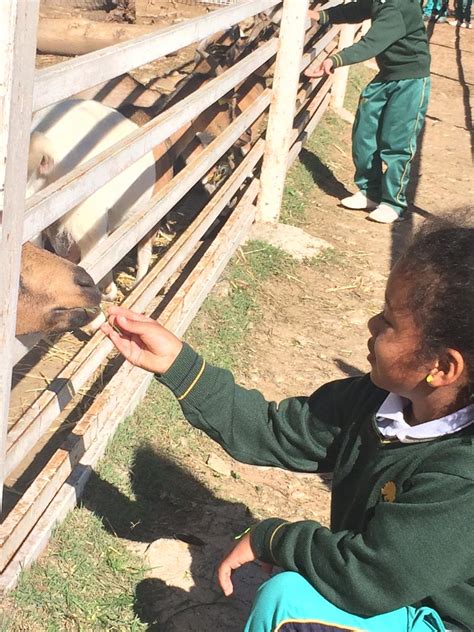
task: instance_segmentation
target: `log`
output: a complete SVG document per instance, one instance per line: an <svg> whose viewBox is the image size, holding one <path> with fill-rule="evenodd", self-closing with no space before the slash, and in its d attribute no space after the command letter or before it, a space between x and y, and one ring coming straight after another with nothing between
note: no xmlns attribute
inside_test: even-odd
<svg viewBox="0 0 474 632"><path fill-rule="evenodd" d="M89 11L100 10L107 10L108 0L40 0L40 9L46 9L52 7L68 10L73 9L80 9Z"/></svg>
<svg viewBox="0 0 474 632"><path fill-rule="evenodd" d="M39 20L37 46L38 51L44 53L71 56L84 54L94 51L135 38L155 32L158 27L147 25L123 24L90 21L84 18L47 18L43 17Z"/></svg>

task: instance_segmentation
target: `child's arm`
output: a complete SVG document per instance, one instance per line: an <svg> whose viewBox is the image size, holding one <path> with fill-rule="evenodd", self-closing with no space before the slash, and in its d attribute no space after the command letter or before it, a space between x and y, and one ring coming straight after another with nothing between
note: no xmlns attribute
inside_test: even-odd
<svg viewBox="0 0 474 632"><path fill-rule="evenodd" d="M347 23L354 24L358 24L371 17L371 10L369 2L361 2L360 0L345 4L341 4L326 10L318 10L319 17L318 21L322 25L326 24L330 22L334 24L343 24ZM315 19L315 12L308 12L310 18Z"/></svg>
<svg viewBox="0 0 474 632"><path fill-rule="evenodd" d="M385 4L381 4L370 28L360 41L330 56L334 68L363 62L377 56L394 43L406 35L406 27L401 13L396 4L395 0L386 0ZM357 2L338 6L325 12L321 12L320 23L324 24L326 20L335 23L346 22L350 20L342 20L342 15L351 11L351 7ZM353 10L354 18L356 14L356 6ZM353 19L357 22L362 20ZM369 15L361 19L366 19Z"/></svg>
<svg viewBox="0 0 474 632"><path fill-rule="evenodd" d="M445 463L433 462L433 471L416 472L410 480L410 487L392 502L379 501L365 529L361 532L347 530L333 532L314 521L287 523L279 519L268 519L258 524L250 533L250 543L254 556L262 561L301 573L327 599L344 610L363 616L373 616L424 600L427 596L445 594L449 599L449 589L471 580L474 563L474 488L470 472L466 470L466 477L444 471ZM454 453L450 458L457 459Z"/></svg>
<svg viewBox="0 0 474 632"><path fill-rule="evenodd" d="M202 430L239 461L255 465L276 466L295 471L332 471L344 420L337 410L338 397L333 392L336 388L331 384L323 387L310 397L291 397L279 403L267 401L259 391L238 386L231 372L210 365L191 348L185 344L177 359L166 373L157 378L177 396L185 417L193 426Z"/></svg>
<svg viewBox="0 0 474 632"><path fill-rule="evenodd" d="M278 404L266 401L259 391L245 389L236 385L232 374L228 371L208 365L196 352L154 321L114 306L110 311L110 323L120 326L120 333L115 332L110 325L104 325L103 330L131 363L159 374L158 379L172 390L181 404L184 415L191 424L204 431L235 458L243 462L260 465L276 466L297 471L329 471L333 469L338 444L347 416L339 410L341 403L358 382L352 379L344 380L324 386L311 397L292 397Z"/></svg>

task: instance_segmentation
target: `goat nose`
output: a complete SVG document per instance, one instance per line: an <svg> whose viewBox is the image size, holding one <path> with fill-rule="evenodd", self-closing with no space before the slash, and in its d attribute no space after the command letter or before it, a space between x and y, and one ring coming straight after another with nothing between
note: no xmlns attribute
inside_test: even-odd
<svg viewBox="0 0 474 632"><path fill-rule="evenodd" d="M94 282L91 276L82 268L78 266L74 272L74 279L75 283L81 287L88 288L96 287L95 286Z"/></svg>

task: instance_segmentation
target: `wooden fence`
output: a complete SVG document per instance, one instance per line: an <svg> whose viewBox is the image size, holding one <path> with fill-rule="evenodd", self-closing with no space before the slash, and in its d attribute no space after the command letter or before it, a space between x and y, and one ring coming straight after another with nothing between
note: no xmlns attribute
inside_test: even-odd
<svg viewBox="0 0 474 632"><path fill-rule="evenodd" d="M244 241L255 218L277 222L286 171L330 103L332 90L342 104L347 76L338 70L334 76L300 82L301 72L316 59L323 60L337 47L340 37L346 46L356 33L354 27L319 29L306 19L307 3L301 0L284 0L278 37L270 39L232 67L112 147L67 174L25 202L27 159L31 113L223 30L247 18L281 5L280 0L244 0L195 19L35 72L35 41L39 0L3 0L0 11L0 184L3 190L3 215L1 227L0 284L3 299L0 315L0 341L2 360L0 367L0 495L6 477L20 465L24 456L42 440L58 415L110 354L113 345L98 331L7 432L12 368L31 346L14 338L22 245L194 118L255 72L263 64L276 56L273 83L219 137L81 262L96 281L113 268L147 232L157 224L207 172L263 112L269 110L267 130L198 215L123 302L123 306L160 316L161 323L182 335L239 244ZM13 588L20 570L34 560L46 545L52 530L78 499L91 471L119 423L131 413L144 394L152 376L120 361L112 377L10 511L5 514L0 525L0 590ZM208 248L200 240L239 192L239 202ZM172 278L175 293L155 299Z"/></svg>

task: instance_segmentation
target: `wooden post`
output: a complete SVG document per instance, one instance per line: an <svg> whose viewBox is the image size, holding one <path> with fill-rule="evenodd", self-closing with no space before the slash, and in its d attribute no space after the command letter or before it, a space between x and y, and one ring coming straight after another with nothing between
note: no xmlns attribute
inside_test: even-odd
<svg viewBox="0 0 474 632"><path fill-rule="evenodd" d="M349 71L349 66L344 66L344 67L336 69L334 73L334 79L332 91L332 102L331 104L334 110L343 110ZM339 50L346 48L354 43L354 37L359 25L348 24L344 24L341 28L339 39Z"/></svg>
<svg viewBox="0 0 474 632"><path fill-rule="evenodd" d="M16 315L20 270L27 169L27 161L31 121L37 24L39 9L39 0L3 0L0 5L0 189L3 193L2 233L0 247L0 351L1 355L0 370L0 510L3 493L6 443L11 381L13 343L15 338Z"/></svg>
<svg viewBox="0 0 474 632"><path fill-rule="evenodd" d="M257 220L265 222L278 222L283 194L290 139L296 107L296 98L300 73L300 66L302 58L308 0L284 0L279 39L279 47L277 55L273 85L273 97L269 115L266 137L266 143L262 167L260 191L257 209Z"/></svg>

